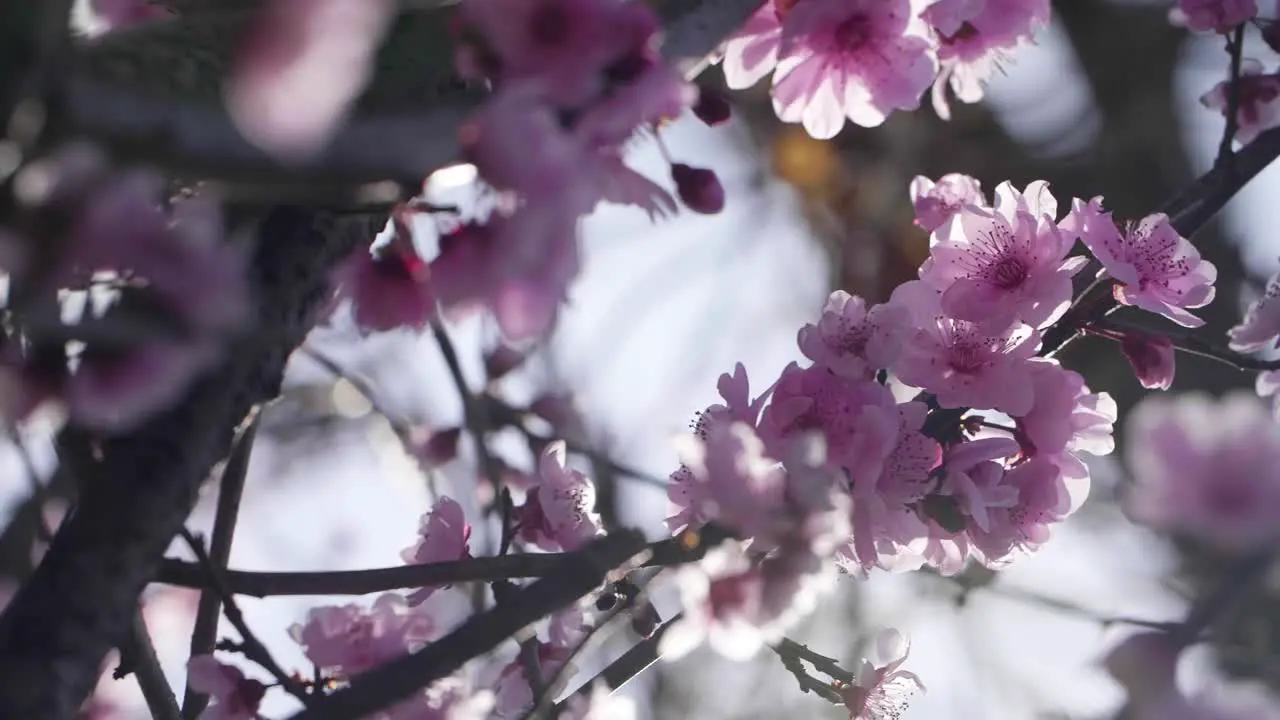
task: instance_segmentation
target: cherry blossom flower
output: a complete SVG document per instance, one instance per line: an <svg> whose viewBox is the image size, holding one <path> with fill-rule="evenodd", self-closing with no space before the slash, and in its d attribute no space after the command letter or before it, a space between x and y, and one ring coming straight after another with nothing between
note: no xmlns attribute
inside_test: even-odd
<svg viewBox="0 0 1280 720"><path fill-rule="evenodd" d="M989 509L1010 508L1017 504L1018 496L1017 489L1002 482L1006 469L998 461L1013 455L1018 449L1018 444L1010 438L985 438L959 444L948 449L943 459L944 481L944 493L956 499L959 510L984 532L990 532L992 525Z"/></svg>
<svg viewBox="0 0 1280 720"><path fill-rule="evenodd" d="M742 661L750 659L764 644L776 641L815 605L817 594L830 588L830 576L807 564L796 565L792 555L784 554L753 563L745 553L740 543L727 542L710 550L700 563L679 568L675 575L681 596L682 618L671 625L659 641L659 651L665 661L673 661L685 656L705 641L718 653L731 660Z"/></svg>
<svg viewBox="0 0 1280 720"><path fill-rule="evenodd" d="M915 223L926 231L931 233L942 227L960 212L964 206L988 207L988 203L978 180L970 176L958 173L943 175L936 183L925 176L917 176L912 180L909 190L916 217Z"/></svg>
<svg viewBox="0 0 1280 720"><path fill-rule="evenodd" d="M848 120L865 127L879 126L894 109L917 109L923 91L934 79L938 66L926 25L914 14L910 0L805 0L792 6L784 24L781 50L772 93L775 111L783 122L802 123L808 133L819 140L834 137Z"/></svg>
<svg viewBox="0 0 1280 720"><path fill-rule="evenodd" d="M904 712L913 693L917 690L924 692L926 688L915 673L901 669L909 655L910 641L897 630L890 629L881 632L874 639L872 646L872 659L863 659L858 665L851 682L844 684L839 691L844 704L849 711L849 720L895 720Z"/></svg>
<svg viewBox="0 0 1280 720"><path fill-rule="evenodd" d="M1067 258L1075 239L1062 234L1055 223L1056 203L1044 181L1036 181L1021 192L1004 182L996 190L997 203L994 211L968 206L960 210L957 221L940 227L937 240L920 270L920 278L941 293L941 310L954 319L987 324L1001 330L1017 319L1039 329L1059 319L1069 306L1073 292L1072 277L1088 263L1084 256Z"/></svg>
<svg viewBox="0 0 1280 720"><path fill-rule="evenodd" d="M1080 504L1079 499L1064 482L1062 471L1052 459L1038 456L1008 469L1001 479L1001 486L1014 488L1017 492L1017 502L1007 507L989 509L990 530L974 527L969 528L968 533L979 556L987 566L1000 567L1011 561L1015 553L1031 553L1048 541L1052 526L1060 522Z"/></svg>
<svg viewBox="0 0 1280 720"><path fill-rule="evenodd" d="M364 88L382 38L397 13L397 4L392 0L366 0L354 3L347 0L268 0L258 14L241 51L227 93L227 104L243 136L264 149L290 160L307 157L323 147Z"/></svg>
<svg viewBox="0 0 1280 720"><path fill-rule="evenodd" d="M1114 450L1113 425L1117 419L1118 409L1114 399L1107 393L1093 393L1078 373L1063 368L1055 362L1040 360L1031 364L1035 398L1031 411L1015 419L1023 454L1027 457L1048 456L1058 464L1068 479L1088 479L1088 469L1077 455L1083 452L1098 456L1110 454Z"/></svg>
<svg viewBox="0 0 1280 720"><path fill-rule="evenodd" d="M717 423L710 427L705 440L694 436L683 436L678 440L681 463L701 486L693 495L702 507L695 511L698 517L720 524L746 538L771 538L780 530L779 523L787 524L789 518L779 513L785 503L786 475L778 461L765 455L764 446L751 427L740 423L725 424Z"/></svg>
<svg viewBox="0 0 1280 720"><path fill-rule="evenodd" d="M1211 31L1223 33L1231 31L1238 25L1256 16L1258 11L1257 0L1179 0L1178 4L1170 13L1172 21L1195 31Z"/></svg>
<svg viewBox="0 0 1280 720"><path fill-rule="evenodd" d="M1230 348L1238 352L1251 352L1265 349L1269 346L1280 344L1280 272L1276 272L1268 281L1262 296L1250 304L1241 322L1228 331Z"/></svg>
<svg viewBox="0 0 1280 720"><path fill-rule="evenodd" d="M566 463L567 448L563 440L549 443L542 453L538 467L538 486L530 491L524 504L515 509L514 517L518 525L517 537L545 550L576 550L595 537L603 533L601 519L595 511L595 489L593 483L582 473L568 467Z"/></svg>
<svg viewBox="0 0 1280 720"><path fill-rule="evenodd" d="M1262 132L1280 125L1280 74L1272 73L1264 74L1262 63L1252 58L1244 58L1241 64L1241 73L1236 83L1238 96L1236 140L1242 144L1249 144ZM1231 81L1227 80L1220 83L1200 98L1201 104L1226 116L1230 106Z"/></svg>
<svg viewBox="0 0 1280 720"><path fill-rule="evenodd" d="M188 663L188 677L192 690L212 696L213 705L200 714L201 720L256 720L259 706L265 694L266 686L257 680L246 678L239 668L219 662L211 655L200 655L191 658Z"/></svg>
<svg viewBox="0 0 1280 720"><path fill-rule="evenodd" d="M942 119L950 120L950 108L945 98L948 85L962 102L973 104L983 99L985 84L1005 60L1020 46L1031 41L1035 33L1047 25L1051 14L1050 0L938 0L925 9L921 16L937 34L940 71L933 87L932 99L935 110Z"/></svg>
<svg viewBox="0 0 1280 720"><path fill-rule="evenodd" d="M905 347L902 358L891 368L903 382L933 393L942 407L971 407L981 409L997 409L1012 415L1021 415L1029 410L1034 400L1030 368L1027 360L1034 356L1040 344L1039 334L1029 326L1015 323L1001 330L948 317L942 312L940 295L918 280L899 286L890 301L903 303L911 311L916 329Z"/></svg>
<svg viewBox="0 0 1280 720"><path fill-rule="evenodd" d="M855 380L870 379L878 369L887 368L897 360L909 330L909 314L904 307L886 304L868 307L862 298L837 290L830 295L818 324L805 324L799 332L797 341L801 351L816 364L826 367L838 375Z"/></svg>
<svg viewBox="0 0 1280 720"><path fill-rule="evenodd" d="M793 362L783 372L772 393L771 402L761 415L758 432L770 455L777 457L785 456L792 438L815 430L822 434L830 460L836 464L852 466L865 461L868 455L867 442L881 445L887 451L896 435L896 423L885 431L878 442L864 432L867 428L860 419L868 406L878 406L892 412L895 406L891 391L877 382L864 380L856 381L841 377L821 366L802 368Z"/></svg>
<svg viewBox="0 0 1280 720"><path fill-rule="evenodd" d="M1128 459L1134 482L1124 504L1127 513L1136 521L1160 531L1184 533L1230 551L1245 551L1274 540L1278 531L1273 519L1280 510L1280 484L1273 469L1280 463L1280 436L1264 405L1248 391L1233 391L1216 402L1199 393L1146 399L1132 412L1129 421Z"/></svg>
<svg viewBox="0 0 1280 720"><path fill-rule="evenodd" d="M355 605L317 607L310 610L305 623L293 625L289 630L293 639L303 646L306 657L313 663L330 674L348 677L365 672L383 663L413 651L435 637L440 629L431 614L420 608L411 607L403 596L395 593L385 593L377 598L371 607Z"/></svg>
<svg viewBox="0 0 1280 720"><path fill-rule="evenodd" d="M388 245L368 253L358 251L338 269L339 290L352 298L355 324L362 333L383 332L404 328L422 330L435 315L436 301L429 280L429 267L411 248L405 249L397 245Z"/></svg>
<svg viewBox="0 0 1280 720"><path fill-rule="evenodd" d="M429 512L423 515L419 529L419 540L414 546L404 550L400 556L408 564L420 564L461 560L471 557L469 546L471 527L467 522L461 505L449 497L440 497ZM435 591L447 586L433 586L421 587L407 595L409 605L419 605L427 600Z"/></svg>
<svg viewBox="0 0 1280 720"><path fill-rule="evenodd" d="M727 86L731 89L740 90L753 86L762 78L776 69L782 36L782 19L796 2L785 0L780 4L774 0L767 0L756 12L752 14L740 29L726 39L723 48L722 66Z"/></svg>
<svg viewBox="0 0 1280 720"><path fill-rule="evenodd" d="M1122 230L1114 223L1109 212L1103 212L1101 196L1087 203L1076 199L1070 214L1061 223L1063 230L1074 237L1080 237L1103 265L1104 271L1117 281L1113 294L1119 303L1138 307L1162 315L1185 327L1200 327L1204 321L1187 311L1209 304L1215 294L1214 282L1217 278L1217 269L1213 264L1202 259L1195 247L1178 233L1164 214L1153 214Z"/></svg>

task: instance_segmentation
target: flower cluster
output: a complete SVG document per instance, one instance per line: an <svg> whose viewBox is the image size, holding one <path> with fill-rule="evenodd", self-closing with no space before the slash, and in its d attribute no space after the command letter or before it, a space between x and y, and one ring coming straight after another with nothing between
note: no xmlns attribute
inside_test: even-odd
<svg viewBox="0 0 1280 720"><path fill-rule="evenodd" d="M1004 60L1049 22L1049 0L936 0L923 7L912 0L768 0L725 45L723 67L729 88L746 88L772 73L772 95L777 116L785 122L799 122L812 136L823 139L835 136L847 120L865 127L879 126L892 111L917 109L924 91L933 85L933 104L940 117L949 118L948 87L962 102L975 103L983 97L985 83Z"/></svg>
<svg viewBox="0 0 1280 720"><path fill-rule="evenodd" d="M1122 228L1102 208L1100 199L1077 201L1063 219L1046 182L1033 182L1023 190L1001 183L989 204L976 179L950 175L937 183L919 177L910 186L920 226L931 230L930 251L915 280L898 287L887 302L876 305L836 290L818 321L799 330L798 346L810 363L789 365L769 388L753 397L744 367L720 378L722 403L700 412L693 436L681 439L681 467L670 477L671 530L715 524L741 540L716 549L697 569L685 570L685 619L665 638L668 648L684 649L704 638L728 657L747 657L805 613L831 564L859 575L877 568L899 572L927 565L944 574L957 573L969 560L996 567L1043 545L1056 525L1079 507L1089 489L1089 471L1080 456L1110 454L1117 407L1106 393L1093 393L1080 375L1039 354L1042 330L1065 319L1073 300L1073 278L1089 261L1071 253L1080 239L1102 265L1098 279L1111 283L1114 299L1193 327L1202 322L1188 311L1210 301L1216 272L1160 214ZM913 400L897 401L891 384L919 391Z"/></svg>

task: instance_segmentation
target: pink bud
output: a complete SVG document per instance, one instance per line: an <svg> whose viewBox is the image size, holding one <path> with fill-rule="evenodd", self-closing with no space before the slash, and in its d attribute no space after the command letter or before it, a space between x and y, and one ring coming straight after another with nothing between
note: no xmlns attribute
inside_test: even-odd
<svg viewBox="0 0 1280 720"><path fill-rule="evenodd" d="M695 115L708 126L714 127L729 121L731 114L731 107L726 97L721 93L706 87L700 87L698 98L692 109Z"/></svg>
<svg viewBox="0 0 1280 720"><path fill-rule="evenodd" d="M690 209L703 214L717 214L723 209L725 202L724 190L715 173L709 169L697 168L681 163L672 164L672 176L676 184L680 198Z"/></svg>
<svg viewBox="0 0 1280 720"><path fill-rule="evenodd" d="M521 365L527 358L527 354L504 344L500 344L484 356L486 375L489 380L498 380Z"/></svg>
<svg viewBox="0 0 1280 720"><path fill-rule="evenodd" d="M1167 337L1131 331L1125 333L1121 341L1121 350L1133 368L1137 378L1145 388L1166 390L1171 386L1175 375L1175 361L1173 344Z"/></svg>
<svg viewBox="0 0 1280 720"><path fill-rule="evenodd" d="M415 438L415 454L419 460L431 466L441 465L456 459L461 432L461 428L452 428L436 432L430 432L425 439Z"/></svg>
<svg viewBox="0 0 1280 720"><path fill-rule="evenodd" d="M580 437L583 422L571 394L567 393L544 393L535 399L529 406L529 411L551 424L561 436Z"/></svg>

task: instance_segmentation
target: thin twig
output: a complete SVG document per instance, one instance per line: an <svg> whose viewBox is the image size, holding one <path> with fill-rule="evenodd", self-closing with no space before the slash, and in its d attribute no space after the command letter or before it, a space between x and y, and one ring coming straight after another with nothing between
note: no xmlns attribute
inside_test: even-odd
<svg viewBox="0 0 1280 720"><path fill-rule="evenodd" d="M222 579L222 571L214 565L202 541L189 532L184 526L179 532L197 558L198 562L209 576L215 591L220 595L225 615L241 636L241 641L238 649L249 659L266 669L284 689L297 698L305 705L310 705L315 699L301 682L286 672L275 660L267 649L249 628L233 596Z"/></svg>
<svg viewBox="0 0 1280 720"><path fill-rule="evenodd" d="M210 562L219 569L227 568L251 454L261 415L258 410L238 439L222 472L209 552ZM220 596L216 591L207 588L200 593L190 647L190 657L212 654L216 643L221 604ZM208 703L209 695L195 691L188 677L183 699L184 717L188 720L194 720L199 717Z"/></svg>
<svg viewBox="0 0 1280 720"><path fill-rule="evenodd" d="M833 704L839 705L844 703L840 695L829 683L825 683L811 676L805 668L799 657L788 653L774 646L773 650L784 666L796 680L801 691L805 693L813 693Z"/></svg>
<svg viewBox="0 0 1280 720"><path fill-rule="evenodd" d="M1232 608L1256 583L1260 581L1273 564L1280 550L1271 546L1245 557L1234 566L1216 589L1193 604L1184 621L1170 631L1176 643L1184 647L1197 641L1212 622L1222 614Z"/></svg>
<svg viewBox="0 0 1280 720"><path fill-rule="evenodd" d="M1230 174L1234 154L1232 146L1239 124L1238 116L1241 98L1241 70L1244 40L1245 24L1240 24L1233 33L1227 36L1226 48L1230 58L1230 76L1227 97L1226 122L1223 135L1219 145L1215 166L1222 166Z"/></svg>
<svg viewBox="0 0 1280 720"><path fill-rule="evenodd" d="M149 633L141 609L135 615L131 629L130 668L126 671L123 665L114 672L114 679L123 679L131 670L136 676L147 706L153 720L181 720L182 716L173 690L170 686L162 669Z"/></svg>
<svg viewBox="0 0 1280 720"><path fill-rule="evenodd" d="M784 658L791 657L811 663L816 669L834 679L846 683L853 682L854 677L850 672L842 668L837 660L818 653L804 645L784 637L772 647L776 654Z"/></svg>

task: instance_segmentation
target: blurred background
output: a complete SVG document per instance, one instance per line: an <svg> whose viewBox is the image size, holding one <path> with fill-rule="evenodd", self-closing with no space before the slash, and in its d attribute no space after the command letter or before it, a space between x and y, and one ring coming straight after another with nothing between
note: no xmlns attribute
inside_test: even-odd
<svg viewBox="0 0 1280 720"><path fill-rule="evenodd" d="M796 358L796 330L817 317L829 292L837 287L877 302L914 275L929 246L913 219L906 186L914 175L972 174L990 191L1002 181L1049 180L1062 208L1074 197L1104 196L1118 218L1140 218L1211 166L1223 119L1200 106L1197 98L1226 76L1227 60L1220 37L1190 35L1168 23L1169 2L1061 0L1050 29L1003 68L981 106L954 106L955 119L942 123L927 106L874 129L852 127L825 143L775 119L765 86L732 94L736 120L714 131L687 117L663 134L673 159L717 170L729 197L725 212L713 218L689 214L651 224L641 211L605 208L585 223L585 267L554 335L493 391L514 406L569 393L583 423L547 427L651 479L634 479L580 455L574 460L600 484L600 510L607 521L662 535L667 502L660 481L677 465L670 438L686 430L695 412L716 400L716 378L741 361L758 389ZM1119 451L1095 465L1091 498L1040 553L997 575L976 568L955 579L925 574L848 579L792 637L849 664L868 635L885 626L898 627L914 640L909 666L928 686L907 718L1113 718L1123 698L1097 662L1124 629L1114 618L1174 620L1222 565L1198 548L1178 546L1127 523L1114 502L1123 477L1124 415L1144 393L1112 343L1090 338L1074 343L1060 359L1120 403ZM285 396L263 416L229 565L252 570L360 569L398 564L434 494L458 497L477 525L472 552L492 553L494 532L481 524L471 441L464 436L459 458L426 474L406 451L392 427L429 433L459 426L462 404L432 337L400 333L361 338L341 308L330 325L314 332L307 345L340 366L347 380L301 352L292 362ZM649 718L845 717L845 713L801 692L771 653L736 664L699 651L677 664L658 664L625 687ZM1280 262L1280 228L1273 220L1280 170L1272 167L1193 240L1219 270L1218 299L1201 313L1218 339ZM66 492L53 474L52 416L25 430L24 448L6 447L0 458L0 492L9 523L0 537L0 572L15 580L30 566L40 506L32 500L31 469L53 498L43 513L53 519ZM1185 669L1192 688L1228 673L1279 683L1279 576L1239 612L1222 619L1212 645L1194 653ZM196 594L156 585L144 611L171 682L181 688ZM248 621L286 668L309 669L287 629L316 604L371 602L372 598L242 599ZM494 326L478 316L449 325L473 389L485 385L483 357L498 344ZM1181 355L1173 393L1251 387L1253 376ZM454 170L432 177L431 199L466 204L475 196L467 172ZM146 717L133 682L104 681L99 697L118 704L117 718ZM499 435L494 448L511 467L529 469L532 455L524 437ZM582 664L583 679L637 639L623 628ZM635 163L666 183L667 167L653 143L635 146ZM467 611L464 592L437 594L442 619ZM216 489L211 485L189 526L208 531ZM1245 52L1273 69L1277 60L1254 35ZM286 713L291 702L272 693L267 715ZM430 254L435 230L423 223L417 241ZM700 81L724 90L720 70L713 68ZM659 587L657 608L669 616L672 602Z"/></svg>

